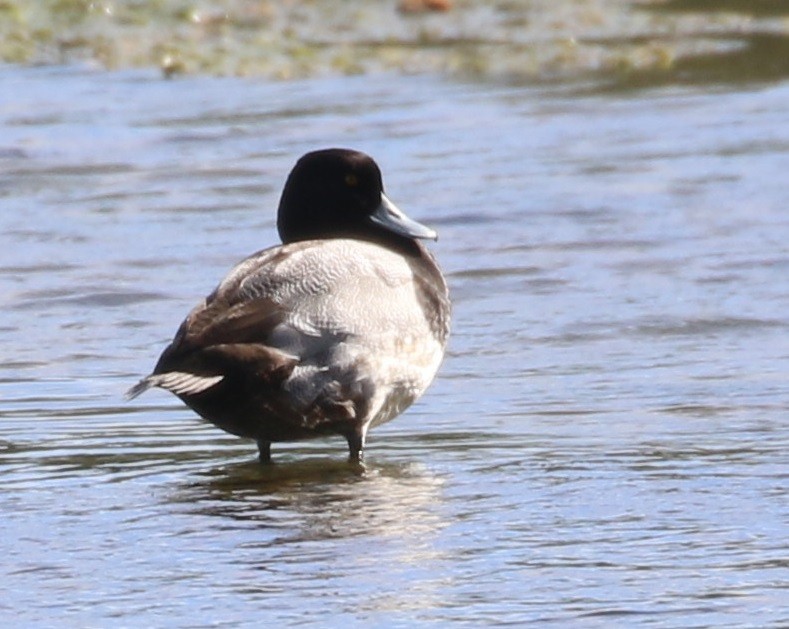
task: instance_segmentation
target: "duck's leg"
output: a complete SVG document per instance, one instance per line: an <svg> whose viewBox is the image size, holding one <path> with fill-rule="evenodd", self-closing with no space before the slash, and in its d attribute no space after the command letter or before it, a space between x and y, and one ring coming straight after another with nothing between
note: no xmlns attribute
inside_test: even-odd
<svg viewBox="0 0 789 629"><path fill-rule="evenodd" d="M347 439L349 450L349 462L356 463L361 463L363 460L363 454L366 438L366 427L362 427L347 435Z"/></svg>
<svg viewBox="0 0 789 629"><path fill-rule="evenodd" d="M266 464L271 463L271 442L265 441L257 441L259 453L258 457L260 462Z"/></svg>

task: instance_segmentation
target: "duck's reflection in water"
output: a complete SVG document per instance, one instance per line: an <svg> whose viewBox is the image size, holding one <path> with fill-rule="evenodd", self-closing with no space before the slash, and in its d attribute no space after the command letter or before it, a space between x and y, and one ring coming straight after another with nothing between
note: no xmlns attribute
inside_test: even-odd
<svg viewBox="0 0 789 629"><path fill-rule="evenodd" d="M180 513L178 530L169 531L178 546L188 548L188 574L195 584L210 582L231 600L259 611L276 609L277 614L296 617L324 613L327 599L353 617L360 613L371 619L388 617L395 611L406 615L427 613L447 605L447 567L452 559L444 537L450 522L446 480L426 465L409 460L369 462L363 467L323 455L298 456L294 461L280 458L276 464L264 466L254 461L227 464L200 473L168 495L166 508Z"/></svg>
<svg viewBox="0 0 789 629"><path fill-rule="evenodd" d="M174 500L185 505L190 513L222 518L219 528L255 530L257 542L252 542L246 536L246 543L273 545L330 539L372 536L381 540L405 537L412 541L423 540L444 527L442 500L444 480L421 464L410 462L378 462L364 466L339 460L321 457L264 466L254 461L221 466L206 472L204 477L181 488ZM268 531L269 535L260 535L261 531Z"/></svg>
<svg viewBox="0 0 789 629"><path fill-rule="evenodd" d="M212 470L196 481L180 488L175 499L188 517L184 532L191 547L199 546L203 576L220 574L228 594L266 607L275 605L280 613L304 614L339 591L347 592L352 613L389 614L396 610L409 613L442 607L448 558L441 548L441 533L449 523L443 479L425 466L411 462L376 462L362 467L323 457L264 466L255 462L227 465Z"/></svg>

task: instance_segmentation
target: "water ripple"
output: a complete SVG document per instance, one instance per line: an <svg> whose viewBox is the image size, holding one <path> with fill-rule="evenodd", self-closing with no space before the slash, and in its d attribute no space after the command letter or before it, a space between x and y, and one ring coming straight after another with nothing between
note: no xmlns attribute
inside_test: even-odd
<svg viewBox="0 0 789 629"><path fill-rule="evenodd" d="M448 84L419 76L275 83L198 79L162 82L149 75L47 67L8 70L16 98L0 117L7 132L0 150L4 210L0 215L0 472L1 612L21 625L158 625L164 617L184 625L314 624L425 625L652 625L664 627L783 626L786 578L787 319L784 143L776 138L787 87L763 85L757 90L663 90L625 97L490 85ZM402 417L370 433L365 467L348 465L342 438L274 445L274 466L258 465L255 444L220 433L161 390L127 404L122 393L151 368L183 317L242 256L275 242L274 214L278 193L292 160L319 142L359 146L379 158L391 198L442 233L433 247L448 276L454 300L453 333L446 362L429 393Z"/></svg>

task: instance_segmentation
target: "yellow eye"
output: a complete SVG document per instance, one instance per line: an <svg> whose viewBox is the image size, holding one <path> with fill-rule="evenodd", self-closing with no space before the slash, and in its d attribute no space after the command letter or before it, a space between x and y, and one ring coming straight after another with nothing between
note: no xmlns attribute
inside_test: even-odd
<svg viewBox="0 0 789 629"><path fill-rule="evenodd" d="M358 178L355 174L351 173L348 173L345 177L345 183L350 187L355 187L359 184Z"/></svg>

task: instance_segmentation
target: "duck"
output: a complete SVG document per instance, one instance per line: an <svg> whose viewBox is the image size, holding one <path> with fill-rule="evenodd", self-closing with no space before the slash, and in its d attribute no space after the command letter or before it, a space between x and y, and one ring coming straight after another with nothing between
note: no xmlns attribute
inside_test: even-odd
<svg viewBox="0 0 789 629"><path fill-rule="evenodd" d="M277 228L282 244L263 249L239 262L207 297L190 311L150 374L127 391L129 400L154 387L174 394L201 417L228 433L257 441L259 461L271 463L271 444L338 435L346 439L350 461L362 461L368 430L400 415L426 391L441 365L450 331L450 298L447 284L433 254L421 241L438 239L434 230L408 217L385 194L380 166L367 154L347 148L330 148L311 151L297 160L285 182L277 212Z"/></svg>

